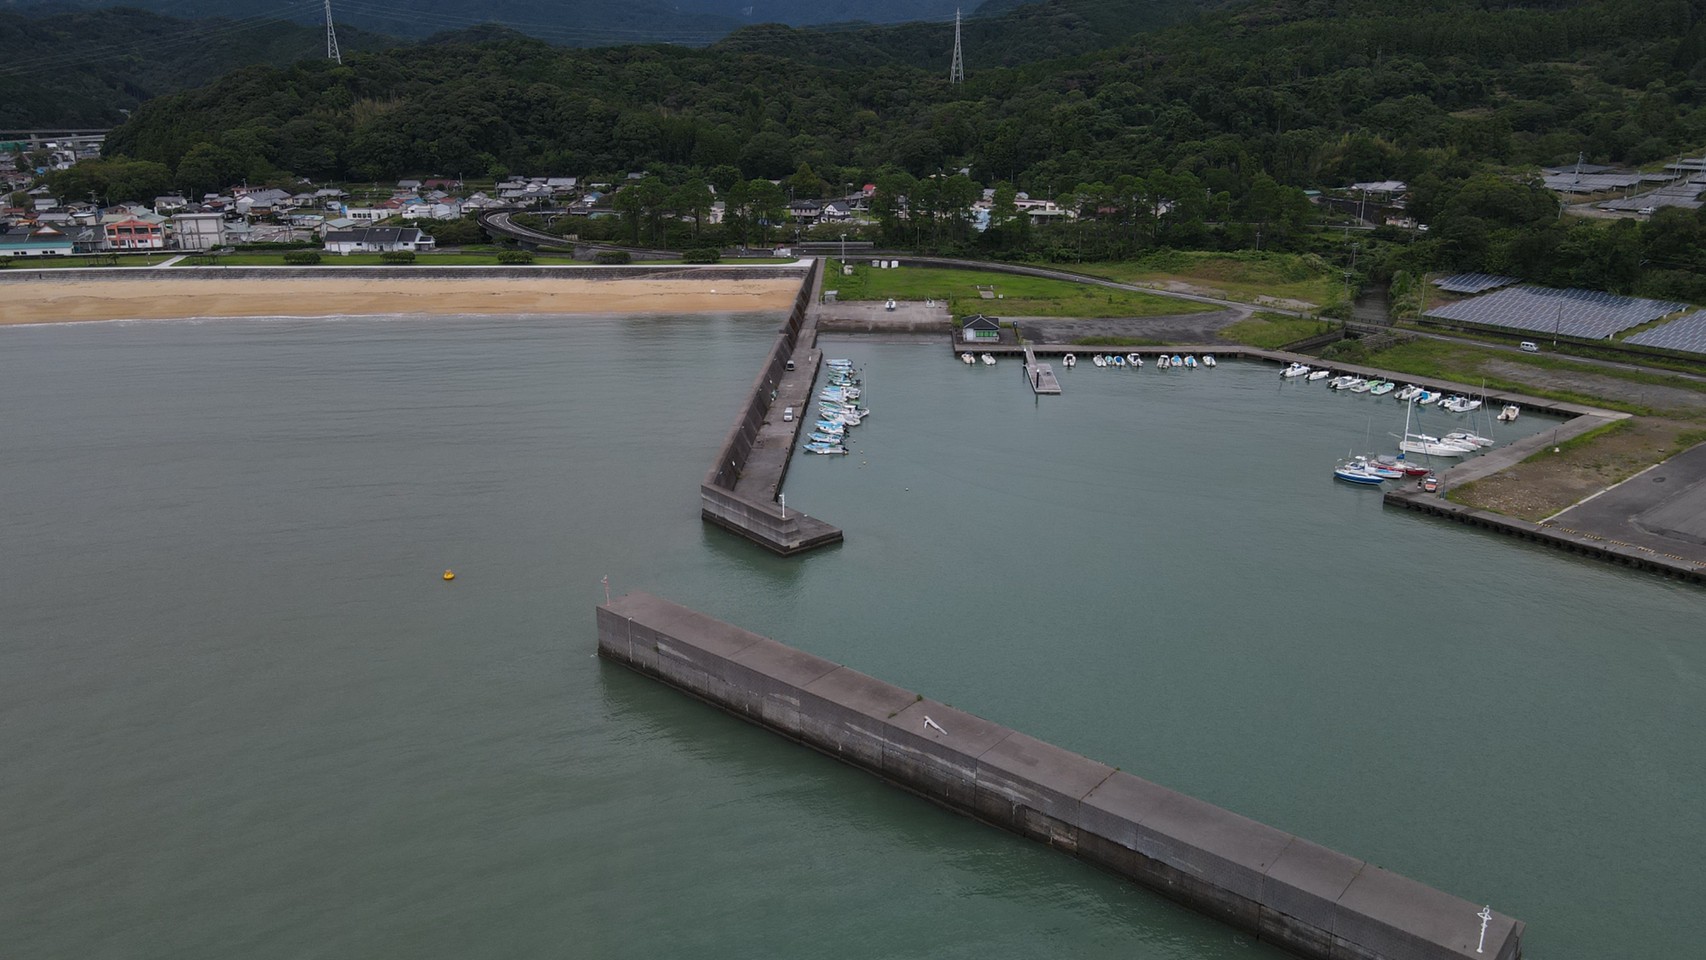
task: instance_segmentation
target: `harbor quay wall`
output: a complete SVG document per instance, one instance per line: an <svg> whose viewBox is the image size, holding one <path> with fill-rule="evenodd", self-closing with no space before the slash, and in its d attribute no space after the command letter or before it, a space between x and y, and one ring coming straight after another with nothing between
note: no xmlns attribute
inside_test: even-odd
<svg viewBox="0 0 1706 960"><path fill-rule="evenodd" d="M798 355L813 354L814 330L801 340L822 274L822 260L814 260L807 272L792 308L743 401L734 422L700 486L701 517L779 554L788 555L842 540L842 532L831 525L784 508L775 501L746 495L736 490L774 401L774 385L784 381L787 363ZM783 457L777 469L785 473L788 457ZM794 434L804 418L795 420ZM780 488L781 475L777 475L774 486Z"/></svg>
<svg viewBox="0 0 1706 960"><path fill-rule="evenodd" d="M1401 489L1385 493L1382 500L1385 505L1406 509L1561 550L1698 585L1706 585L1706 570L1690 559L1595 535L1562 529L1547 523L1536 523L1474 508L1415 490Z"/></svg>
<svg viewBox="0 0 1706 960"><path fill-rule="evenodd" d="M598 654L959 812L1060 849L1311 960L1521 960L1522 921L1492 912L1484 926L1478 905L888 683L649 594L631 593L596 608Z"/></svg>
<svg viewBox="0 0 1706 960"><path fill-rule="evenodd" d="M160 268L106 267L36 269L14 268L0 271L0 283L37 281L60 282L83 280L118 280L157 281L163 279L263 280L268 279L385 279L406 278L429 279L499 279L543 277L561 279L739 280L793 278L808 272L801 264L718 265L594 265L582 266L528 265L502 266L406 265L341 266L330 264L317 266L205 266Z"/></svg>

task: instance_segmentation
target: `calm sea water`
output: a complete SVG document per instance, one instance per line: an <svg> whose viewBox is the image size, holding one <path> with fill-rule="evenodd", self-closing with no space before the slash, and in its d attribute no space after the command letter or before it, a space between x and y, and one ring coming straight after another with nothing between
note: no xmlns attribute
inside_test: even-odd
<svg viewBox="0 0 1706 960"><path fill-rule="evenodd" d="M957 817L590 656L600 579L661 594L1528 920L1533 957L1689 956L1705 881L1702 593L1380 507L1378 493L1331 482L1331 459L1402 429L1399 404L1280 381L1270 368L1228 363L1211 372L1073 370L1061 398L1033 399L1013 366L966 369L939 347L848 340L831 348L865 365L872 416L848 458L796 462L788 500L847 528L847 544L786 562L699 522L695 487L778 321L774 317L526 318L100 324L0 330L0 925L7 956L100 958L749 957L1271 957L1273 950L1054 852ZM1549 427L1526 416L1502 438Z"/></svg>

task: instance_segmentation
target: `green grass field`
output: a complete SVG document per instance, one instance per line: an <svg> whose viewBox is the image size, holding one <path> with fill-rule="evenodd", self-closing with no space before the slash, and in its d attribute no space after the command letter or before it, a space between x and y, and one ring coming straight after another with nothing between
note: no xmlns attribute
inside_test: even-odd
<svg viewBox="0 0 1706 960"><path fill-rule="evenodd" d="M1067 269L1130 283L1164 283L1175 280L1201 288L1205 294L1243 302L1257 302L1263 297L1297 300L1325 307L1345 299L1340 272L1317 257L1286 253L1238 252L1158 251L1136 261L1120 263L1093 263L1074 265Z"/></svg>
<svg viewBox="0 0 1706 960"><path fill-rule="evenodd" d="M1424 339L1418 339L1376 352L1361 362L1386 369L1466 383L1484 382L1489 388L1531 394L1561 401L1608 408L1641 415L1651 415L1656 412L1644 403L1518 382L1485 374L1488 362L1522 365L1535 368L1538 375L1546 371L1610 378L1638 385L1649 385L1706 392L1706 385L1699 381L1658 373L1580 363L1545 354L1532 354L1486 348L1462 343Z"/></svg>
<svg viewBox="0 0 1706 960"><path fill-rule="evenodd" d="M1207 305L1132 291L1123 291L1064 281L993 272L920 267L877 269L864 264L855 266L852 276L841 276L839 261L830 260L824 289L838 290L838 299L851 301L898 300L946 300L953 316L981 313L1004 316L1107 318L1112 317L1142 317L1194 313L1215 309ZM979 295L978 286L992 287L1000 299L985 299Z"/></svg>
<svg viewBox="0 0 1706 960"><path fill-rule="evenodd" d="M112 258L96 255L80 255L69 257L18 257L5 269L51 269L105 267L143 267L156 265L170 259L175 253L120 255Z"/></svg>
<svg viewBox="0 0 1706 960"><path fill-rule="evenodd" d="M1271 313L1256 313L1250 318L1231 325L1221 330L1219 334L1223 339L1251 346L1272 349L1329 331L1334 326L1328 322Z"/></svg>

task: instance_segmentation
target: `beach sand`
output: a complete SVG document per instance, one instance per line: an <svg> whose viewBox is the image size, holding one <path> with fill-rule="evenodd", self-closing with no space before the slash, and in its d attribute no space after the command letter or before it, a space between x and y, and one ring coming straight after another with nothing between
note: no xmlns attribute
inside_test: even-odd
<svg viewBox="0 0 1706 960"><path fill-rule="evenodd" d="M21 324L122 319L168 319L200 317L523 314L652 314L787 311L801 288L799 279L593 279L538 277L491 278L257 279L177 278L167 276L119 280L38 280L0 284L0 324Z"/></svg>

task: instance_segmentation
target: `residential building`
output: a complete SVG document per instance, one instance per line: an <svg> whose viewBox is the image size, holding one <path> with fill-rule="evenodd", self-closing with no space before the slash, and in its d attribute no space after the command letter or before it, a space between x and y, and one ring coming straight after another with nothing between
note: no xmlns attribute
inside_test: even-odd
<svg viewBox="0 0 1706 960"><path fill-rule="evenodd" d="M165 249L165 231L161 225L136 218L128 218L102 224L104 237L101 249L115 251L152 250Z"/></svg>
<svg viewBox="0 0 1706 960"><path fill-rule="evenodd" d="M415 228L402 228L362 227L353 229L328 231L325 238L325 248L328 253L346 254L360 252L422 251L429 251L435 248L434 239Z"/></svg>
<svg viewBox="0 0 1706 960"><path fill-rule="evenodd" d="M225 245L224 215L215 211L198 213L180 213L173 216L171 222L174 243L178 249L189 251L206 251Z"/></svg>
<svg viewBox="0 0 1706 960"><path fill-rule="evenodd" d="M0 257L70 256L74 251L74 238L70 233L50 227L24 228L0 232Z"/></svg>

